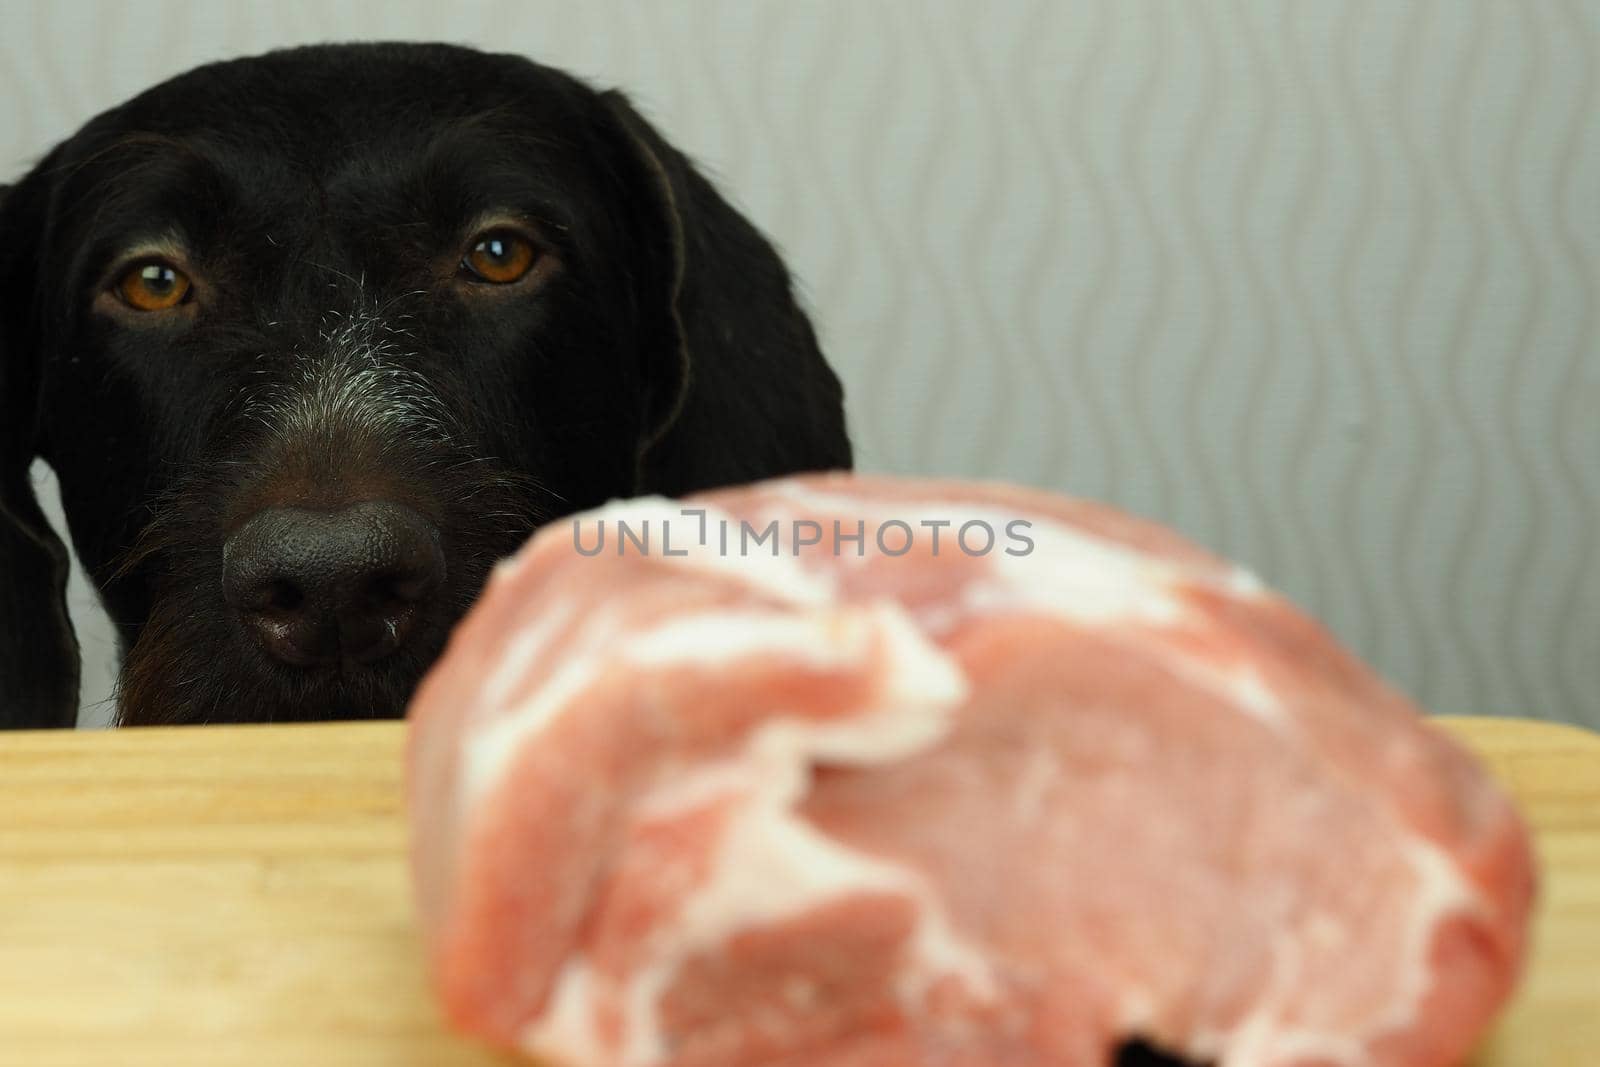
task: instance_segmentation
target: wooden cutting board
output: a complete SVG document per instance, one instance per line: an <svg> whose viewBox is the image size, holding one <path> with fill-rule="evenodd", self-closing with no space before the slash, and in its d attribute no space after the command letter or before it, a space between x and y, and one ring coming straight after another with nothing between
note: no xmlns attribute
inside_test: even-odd
<svg viewBox="0 0 1600 1067"><path fill-rule="evenodd" d="M427 986L410 905L401 799L401 723L205 728L0 735L0 1067L468 1067L507 1063L445 1032ZM1446 720L1446 727L1478 751L1517 797L1536 829L1546 878L1532 966L1517 1001L1474 1062L1475 1067L1591 1067L1600 1062L1600 737L1574 728L1503 720Z"/></svg>

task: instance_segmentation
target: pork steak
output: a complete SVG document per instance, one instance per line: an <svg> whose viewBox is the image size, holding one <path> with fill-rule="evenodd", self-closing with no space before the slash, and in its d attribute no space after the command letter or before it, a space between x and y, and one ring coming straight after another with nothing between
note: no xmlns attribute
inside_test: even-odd
<svg viewBox="0 0 1600 1067"><path fill-rule="evenodd" d="M416 884L434 972L448 1014L460 1028L563 1067L1108 1067L1129 1042L1220 1067L1443 1067L1459 1063L1516 981L1535 878L1523 824L1477 765L1318 627L1246 573L1164 530L1095 504L1008 487L834 475L771 482L681 501L626 500L545 530L500 568L411 706L409 785Z"/></svg>

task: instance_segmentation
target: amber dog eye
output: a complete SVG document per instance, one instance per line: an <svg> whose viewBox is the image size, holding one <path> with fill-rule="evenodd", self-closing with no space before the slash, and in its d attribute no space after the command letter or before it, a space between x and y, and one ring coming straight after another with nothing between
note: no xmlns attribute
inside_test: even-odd
<svg viewBox="0 0 1600 1067"><path fill-rule="evenodd" d="M493 284L509 284L518 281L528 274L539 257L531 241L513 232L507 231L495 231L480 236L463 259L461 268L477 280Z"/></svg>
<svg viewBox="0 0 1600 1067"><path fill-rule="evenodd" d="M177 306L187 299L191 291L191 284L188 276L165 262L153 261L133 265L121 275L115 287L117 294L129 307L146 312L163 311Z"/></svg>

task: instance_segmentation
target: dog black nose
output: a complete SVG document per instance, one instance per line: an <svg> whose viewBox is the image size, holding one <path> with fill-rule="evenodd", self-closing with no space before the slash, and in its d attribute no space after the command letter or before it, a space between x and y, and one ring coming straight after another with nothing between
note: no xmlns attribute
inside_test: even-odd
<svg viewBox="0 0 1600 1067"><path fill-rule="evenodd" d="M224 543L223 595L270 653L282 661L299 667L333 663L345 658L366 664L396 651L413 629L424 606L444 581L445 564L437 529L412 509L386 502L368 501L331 512L269 507L254 516Z"/></svg>

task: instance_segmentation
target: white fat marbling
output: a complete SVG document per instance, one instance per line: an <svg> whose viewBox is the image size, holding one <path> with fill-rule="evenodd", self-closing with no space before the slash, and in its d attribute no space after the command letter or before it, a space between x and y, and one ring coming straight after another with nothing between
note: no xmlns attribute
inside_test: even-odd
<svg viewBox="0 0 1600 1067"><path fill-rule="evenodd" d="M625 1045L608 1059L622 1067L650 1067L669 1055L659 1018L660 1001L687 960L736 933L801 915L820 906L868 893L886 893L910 899L919 917L908 964L897 985L901 996L916 998L934 981L954 975L977 995L992 995L995 984L981 953L950 927L935 893L916 872L851 848L823 834L795 812L809 787L811 768L818 762L874 763L897 760L938 743L950 727L950 713L964 701L968 686L957 664L919 633L897 605L882 603L840 631L857 641L850 629L864 624L882 655L878 690L860 713L825 723L786 717L766 724L750 737L740 757L711 764L641 800L634 814L646 820L671 819L704 804L732 797L738 806L725 826L710 875L684 898L679 911L649 935L653 960L613 991L625 1015ZM593 986L566 976L547 1016L528 1030L527 1049L560 1060L586 1055L595 1026L570 999L586 995L591 1015L601 1007ZM662 642L645 641L647 659L660 655Z"/></svg>

